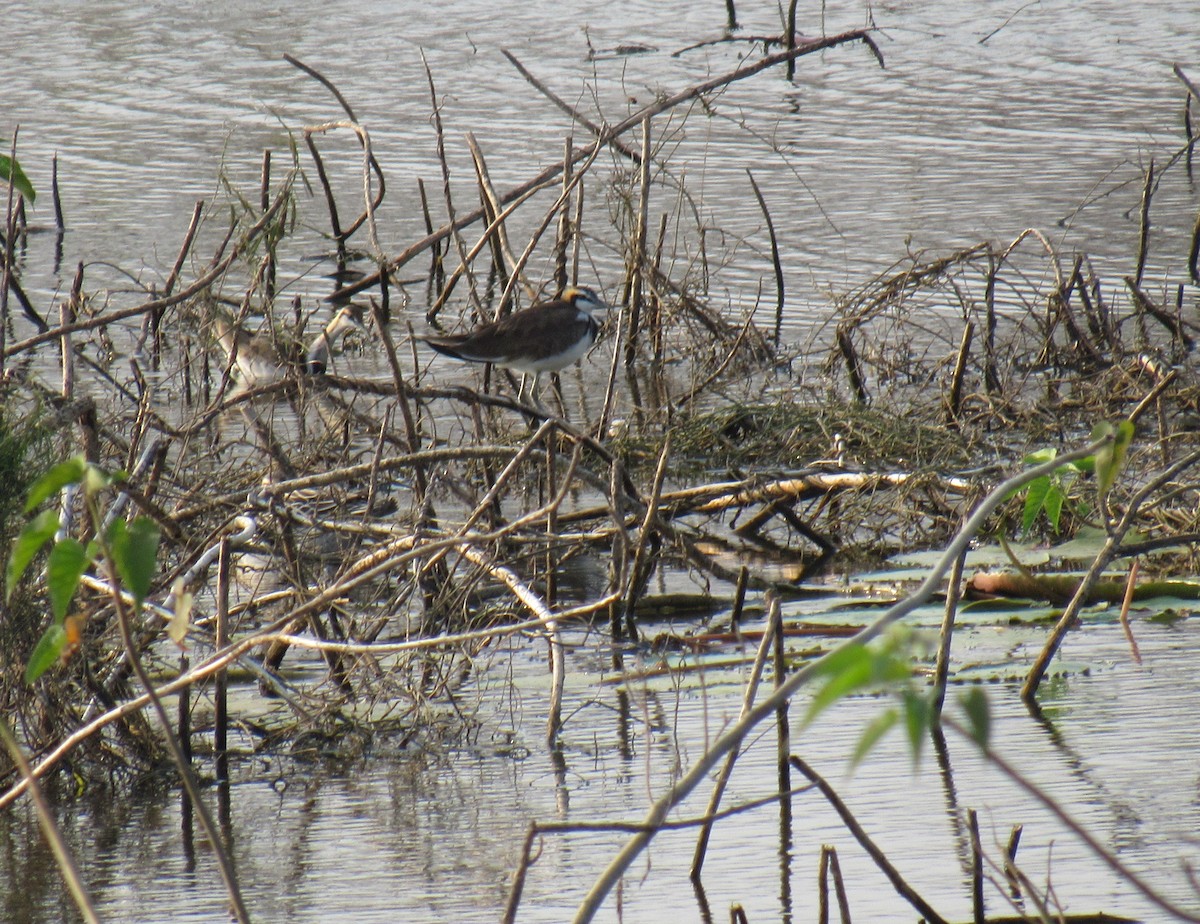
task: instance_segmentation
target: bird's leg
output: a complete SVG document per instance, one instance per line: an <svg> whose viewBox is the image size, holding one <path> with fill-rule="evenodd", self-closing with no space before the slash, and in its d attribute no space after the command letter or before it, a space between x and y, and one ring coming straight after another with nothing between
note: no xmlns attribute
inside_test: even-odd
<svg viewBox="0 0 1200 924"><path fill-rule="evenodd" d="M541 403L539 393L540 373L522 373L521 384L518 391L517 400L518 404L526 402L541 411L545 410Z"/></svg>
<svg viewBox="0 0 1200 924"><path fill-rule="evenodd" d="M542 404L540 398L540 373L534 373L531 389L531 394L532 404L540 411L546 414L546 409Z"/></svg>

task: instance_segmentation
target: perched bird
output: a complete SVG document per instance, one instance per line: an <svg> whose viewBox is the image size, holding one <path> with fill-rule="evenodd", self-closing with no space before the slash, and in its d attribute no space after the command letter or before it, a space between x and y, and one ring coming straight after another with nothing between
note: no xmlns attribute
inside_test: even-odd
<svg viewBox="0 0 1200 924"><path fill-rule="evenodd" d="M466 334L452 335L426 335L418 338L443 355L470 362L488 363L534 376L532 393L535 402L538 377L541 372L561 370L584 356L596 341L600 325L592 313L611 308L592 289L585 287L567 287L558 298L528 307L497 321L485 324ZM523 380L518 400L524 391Z"/></svg>
<svg viewBox="0 0 1200 924"><path fill-rule="evenodd" d="M223 311L216 314L215 325L217 339L228 358L236 353L235 364L239 380L246 387L268 384L280 380L286 375L288 366L269 339L260 335L252 335L236 326L234 317ZM354 329L362 330L361 307L347 305L338 310L322 331L309 345L305 358L304 371L314 375L326 372L332 348L344 334Z"/></svg>

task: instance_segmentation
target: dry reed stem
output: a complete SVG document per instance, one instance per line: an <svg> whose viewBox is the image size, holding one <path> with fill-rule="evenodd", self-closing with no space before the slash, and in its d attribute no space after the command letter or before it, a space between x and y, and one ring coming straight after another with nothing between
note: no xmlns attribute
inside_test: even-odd
<svg viewBox="0 0 1200 924"><path fill-rule="evenodd" d="M650 496L638 534L626 589L625 628L628 638L636 640L639 636L633 611L650 578L651 566L648 548L652 540L657 534L657 513L671 451L671 434L669 430L662 445L655 472Z"/></svg>
<svg viewBox="0 0 1200 924"><path fill-rule="evenodd" d="M836 848L830 845L823 845L821 849L818 878L819 888L818 897L819 901L818 918L820 924L828 924L828 878L832 878L842 924L851 924L851 919L848 899Z"/></svg>
<svg viewBox="0 0 1200 924"><path fill-rule="evenodd" d="M1136 558L1131 562L1127 583L1126 592L1123 598L1119 615L1119 620L1130 648L1131 656L1136 664L1141 665L1142 661L1137 643L1133 635L1129 619L1129 611L1133 598L1139 566L1139 562Z"/></svg>
<svg viewBox="0 0 1200 924"><path fill-rule="evenodd" d="M193 207L193 213L175 262L164 283L162 292L164 296L170 295L179 278L199 228L204 209L204 200L198 200ZM264 213L269 204L263 207Z"/></svg>
<svg viewBox="0 0 1200 924"><path fill-rule="evenodd" d="M528 294L532 294L532 288L523 281L508 237L506 224L502 221L496 222L503 209L493 185L483 152L473 132L467 132L466 139L474 166L481 199L485 209L485 219L495 225L495 232L491 237L494 258L493 263L496 276L504 282L504 294L499 301L493 319L497 320L509 310L511 294L517 285L524 284Z"/></svg>
<svg viewBox="0 0 1200 924"><path fill-rule="evenodd" d="M829 783L810 766L798 756L792 755L791 762L808 780L814 784L838 814L843 824L893 886L896 892L918 911L929 924L948 924L945 918L938 914L907 882L865 831Z"/></svg>
<svg viewBox="0 0 1200 924"><path fill-rule="evenodd" d="M651 120L649 116L643 122L641 128L641 154L638 178L639 196L633 237L630 242L626 275L628 296L627 303L628 310L625 316L627 331L625 339L625 366L630 369L636 360L638 335L642 324L642 317L645 272L647 267L646 250L650 184Z"/></svg>
<svg viewBox="0 0 1200 924"><path fill-rule="evenodd" d="M966 550L955 559L948 580L943 620L939 632L939 643L934 667L932 710L933 714L936 718L942 714L950 667L950 652L954 628L961 591L966 554Z"/></svg>
<svg viewBox="0 0 1200 924"><path fill-rule="evenodd" d="M99 924L100 920L89 895L80 870L55 821L55 812L38 784L27 760L5 719L0 716L0 738L8 751L26 786L34 805L45 838L73 901L82 918L89 924Z"/></svg>

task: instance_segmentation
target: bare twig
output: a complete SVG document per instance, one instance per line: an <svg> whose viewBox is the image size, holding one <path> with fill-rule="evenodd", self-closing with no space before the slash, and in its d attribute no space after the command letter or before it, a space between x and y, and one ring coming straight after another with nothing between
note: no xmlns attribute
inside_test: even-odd
<svg viewBox="0 0 1200 924"><path fill-rule="evenodd" d="M63 838L54 819L54 812L37 781L26 758L5 719L0 716L0 737L19 771L33 801L43 833L74 902L84 920L90 924L99 924L100 919L86 889L81 872Z"/></svg>
<svg viewBox="0 0 1200 924"><path fill-rule="evenodd" d="M904 879L862 827L829 783L798 756L792 755L791 763L817 787L837 813L845 826L888 879L897 893L918 911L929 924L948 924Z"/></svg>

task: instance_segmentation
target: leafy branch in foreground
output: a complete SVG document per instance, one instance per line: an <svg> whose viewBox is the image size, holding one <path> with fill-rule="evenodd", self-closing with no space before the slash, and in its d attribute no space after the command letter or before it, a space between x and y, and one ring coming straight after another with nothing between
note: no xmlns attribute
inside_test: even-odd
<svg viewBox="0 0 1200 924"><path fill-rule="evenodd" d="M16 159L7 154L0 154L0 182L7 184L11 183L13 189L32 205L36 198L36 192L32 184Z"/></svg>
<svg viewBox="0 0 1200 924"><path fill-rule="evenodd" d="M886 734L903 721L915 763L919 760L924 743L938 719L933 703L937 690L921 688L925 685L916 678L912 666L917 645L914 634L897 627L883 635L877 644L852 643L833 652L816 665L812 679L825 681L816 689L802 723L805 727L827 708L845 697L883 689L894 691L897 701L873 719L864 730L851 756L851 768L857 766ZM971 687L958 697L970 735L982 746L987 746L990 730L990 713L986 694L979 687Z"/></svg>
<svg viewBox="0 0 1200 924"><path fill-rule="evenodd" d="M140 608L150 589L155 570L160 533L154 521L142 516L129 521L116 516L105 526L102 522L99 499L102 492L125 479L123 472L108 472L77 455L53 467L30 487L24 509L27 515L53 496L73 487L82 488L84 504L97 537L85 543L65 533L60 512L49 508L31 519L14 541L5 572L5 599L10 601L15 588L34 559L49 544L44 574L52 621L40 637L26 665L25 682L32 684L56 662L68 660L80 643L83 618L68 614L82 575L106 560L133 596L136 610Z"/></svg>
<svg viewBox="0 0 1200 924"><path fill-rule="evenodd" d="M32 519L15 541L6 571L6 598L10 596L31 562L48 543L53 543L47 558L45 573L53 620L36 645L26 667L26 682L33 683L56 662L70 657L79 640L80 620L67 615L82 575L90 568L99 568L107 578L123 644L130 663L159 718L165 740L190 801L211 844L226 887L234 918L242 923L249 920L229 854L222 845L220 832L200 796L199 787L183 748L172 732L171 722L141 660L132 635L131 620L140 613L153 581L160 537L158 525L144 516L127 521L119 515L102 516L100 499L103 492L126 479L123 472L108 472L78 455L53 467L30 488L25 506L27 516L47 500L63 491L69 499L73 489L82 489L90 530L96 536L85 544L67 535L58 511L47 510ZM134 598L131 611L121 586Z"/></svg>

